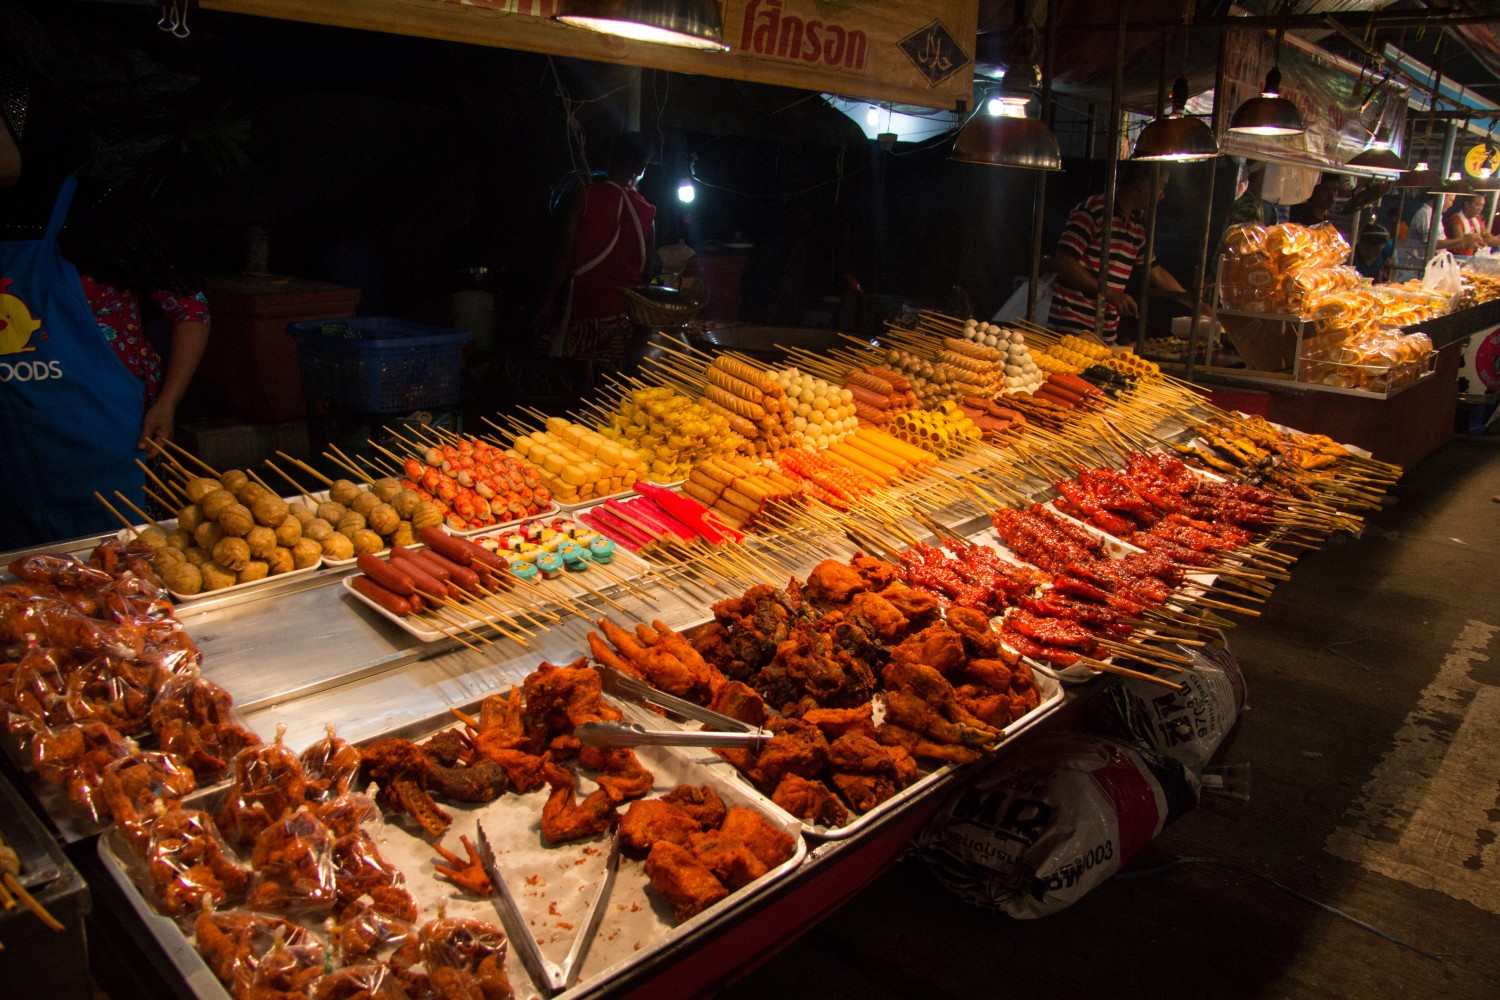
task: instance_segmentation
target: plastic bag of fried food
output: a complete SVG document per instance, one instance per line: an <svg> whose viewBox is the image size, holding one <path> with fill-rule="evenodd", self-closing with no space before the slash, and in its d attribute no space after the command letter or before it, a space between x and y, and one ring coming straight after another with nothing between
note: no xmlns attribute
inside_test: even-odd
<svg viewBox="0 0 1500 1000"><path fill-rule="evenodd" d="M329 914L338 898L334 859L334 837L325 824L305 806L285 816L264 830L257 839L251 857L254 873L247 903L252 909L295 916L316 916Z"/></svg>
<svg viewBox="0 0 1500 1000"><path fill-rule="evenodd" d="M242 899L250 881L250 872L236 861L210 816L201 810L164 807L153 825L146 860L148 871L163 909L171 915L180 917L198 914L205 902L217 907Z"/></svg>

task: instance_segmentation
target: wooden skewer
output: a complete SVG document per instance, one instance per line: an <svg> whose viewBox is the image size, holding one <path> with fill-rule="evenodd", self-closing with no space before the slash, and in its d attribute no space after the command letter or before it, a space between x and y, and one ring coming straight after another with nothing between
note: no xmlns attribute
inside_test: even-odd
<svg viewBox="0 0 1500 1000"><path fill-rule="evenodd" d="M1181 684L1108 662L1082 657L1077 661L1092 670L1126 676L1167 687L1176 691L1180 691L1184 688Z"/></svg>
<svg viewBox="0 0 1500 1000"><path fill-rule="evenodd" d="M98 502L120 521L125 528L133 533L137 538L141 537L141 532L132 521L128 519L118 510L99 492L95 491L94 496Z"/></svg>
<svg viewBox="0 0 1500 1000"><path fill-rule="evenodd" d="M136 463L142 470L165 494L172 501L165 506L171 509L177 509L187 503L187 498L179 489L175 489L159 478L151 468L140 459L136 459Z"/></svg>
<svg viewBox="0 0 1500 1000"><path fill-rule="evenodd" d="M161 532L165 535L167 533L165 529L148 514L135 504L124 494L116 489L115 496L135 513L142 518L145 523Z"/></svg>
<svg viewBox="0 0 1500 1000"><path fill-rule="evenodd" d="M431 619L428 612L414 612L414 616L435 630L442 633L450 639L464 646L477 653L483 653L483 649L464 639L451 629Z"/></svg>
<svg viewBox="0 0 1500 1000"><path fill-rule="evenodd" d="M166 438L155 439L155 443L165 446L175 453L191 460L208 472L209 475L216 479L221 478L221 473L189 451Z"/></svg>
<svg viewBox="0 0 1500 1000"><path fill-rule="evenodd" d="M428 602L428 606L423 610L422 614L439 618L456 630L469 633L482 642L488 645L494 645L493 641L470 627L439 610L440 605L451 603L448 598L417 590ZM523 639L516 639L522 646L527 645ZM460 638L456 634L453 638Z"/></svg>
<svg viewBox="0 0 1500 1000"><path fill-rule="evenodd" d="M284 452L277 451L276 455L295 465L329 488L333 486L333 481L308 464L299 459Z"/></svg>
<svg viewBox="0 0 1500 1000"><path fill-rule="evenodd" d="M3 875L4 886L12 893L50 929L61 934L66 930L65 926L60 922L20 884L14 875L6 871Z"/></svg>
<svg viewBox="0 0 1500 1000"><path fill-rule="evenodd" d="M1191 665L1191 661L1171 654L1161 656L1153 655L1158 651L1141 643L1129 642L1119 642L1097 639L1099 646L1117 655L1149 664L1157 668L1181 673L1184 665Z"/></svg>

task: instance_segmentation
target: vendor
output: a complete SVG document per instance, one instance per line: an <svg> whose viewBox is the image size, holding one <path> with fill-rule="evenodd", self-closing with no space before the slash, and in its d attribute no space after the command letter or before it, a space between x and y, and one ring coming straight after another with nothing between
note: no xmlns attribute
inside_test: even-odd
<svg viewBox="0 0 1500 1000"><path fill-rule="evenodd" d="M0 425L10 458L0 484L0 552L106 531L120 526L93 496L96 491L113 500L115 490L144 507L144 474L136 461L173 436L176 410L207 345L208 329L206 298L195 290L150 231L149 220L129 206L127 195L79 177L84 143L63 124L63 101L52 107L33 99L33 81L25 80L0 93ZM170 326L170 348L165 359L147 338L142 305L157 308Z"/></svg>
<svg viewBox="0 0 1500 1000"><path fill-rule="evenodd" d="M1428 200L1418 208L1408 223L1408 238L1403 242L1398 259L1400 266L1412 269L1422 269L1428 258L1428 243L1434 218L1434 200ZM1479 237L1475 234L1466 234L1452 238L1443 236L1443 230L1439 228L1439 236L1435 249L1456 252L1468 249L1470 253L1479 246ZM1438 196L1441 200L1441 206L1436 213L1438 218L1452 206L1455 197L1452 193Z"/></svg>
<svg viewBox="0 0 1500 1000"><path fill-rule="evenodd" d="M1457 210L1448 214L1445 219L1445 234L1450 241L1457 241L1459 245L1451 250L1457 255L1470 256L1482 246L1494 246L1500 243L1500 239L1487 234L1482 216L1485 198L1483 194L1463 195L1457 202Z"/></svg>
<svg viewBox="0 0 1500 1000"><path fill-rule="evenodd" d="M1376 283L1383 283L1389 280L1391 263L1394 253L1394 244L1389 231L1377 223L1372 223L1361 230L1351 257L1351 264L1360 274Z"/></svg>

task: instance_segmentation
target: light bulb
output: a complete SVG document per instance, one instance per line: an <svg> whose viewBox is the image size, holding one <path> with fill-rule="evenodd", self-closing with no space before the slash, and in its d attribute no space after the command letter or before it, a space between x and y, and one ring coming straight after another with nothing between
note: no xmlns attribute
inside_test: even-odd
<svg viewBox="0 0 1500 1000"><path fill-rule="evenodd" d="M878 126L879 122L880 109L876 106L872 105L869 109L866 116L867 124L872 127Z"/></svg>
<svg viewBox="0 0 1500 1000"><path fill-rule="evenodd" d="M690 180L683 180L679 185L677 189L677 196L680 202L684 204L692 203L695 199L695 187Z"/></svg>

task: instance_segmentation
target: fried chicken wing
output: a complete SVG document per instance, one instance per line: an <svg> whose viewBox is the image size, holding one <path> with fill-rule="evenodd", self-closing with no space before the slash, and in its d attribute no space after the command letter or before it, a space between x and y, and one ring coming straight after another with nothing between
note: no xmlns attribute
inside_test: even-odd
<svg viewBox="0 0 1500 1000"><path fill-rule="evenodd" d="M801 720L818 728L830 742L850 732L859 732L873 738L875 730L873 723L873 706L869 701L853 708L839 709L829 709L821 708L808 710L800 716Z"/></svg>
<svg viewBox="0 0 1500 1000"><path fill-rule="evenodd" d="M841 826L848 822L848 811L826 784L816 781L812 781L795 774L788 774L776 788L772 796L772 801L792 815L806 822L831 827Z"/></svg>
<svg viewBox="0 0 1500 1000"><path fill-rule="evenodd" d="M708 707L719 713L757 727L763 727L770 714L763 699L751 686L737 680L730 680L720 685Z"/></svg>
<svg viewBox="0 0 1500 1000"><path fill-rule="evenodd" d="M320 801L335 798L348 792L351 784L357 778L362 762L361 752L350 743L336 737L334 728L331 724L326 727L326 737L306 747L299 759L307 779L307 796L309 800Z"/></svg>
<svg viewBox="0 0 1500 1000"><path fill-rule="evenodd" d="M609 829L618 819L613 803L605 790L601 788L592 793L581 802L576 801L575 782L572 773L554 764L548 771L548 782L554 790L543 807L540 830L548 843L557 844L590 837Z"/></svg>
<svg viewBox="0 0 1500 1000"><path fill-rule="evenodd" d="M724 802L711 786L704 785L698 786L682 784L660 797L662 801L670 803L694 818L703 830L716 829L722 824L726 811Z"/></svg>
<svg viewBox="0 0 1500 1000"><path fill-rule="evenodd" d="M935 742L914 731L890 722L886 722L877 728L877 738L882 744L904 748L912 757L961 764L977 761L984 756L983 751L960 745Z"/></svg>
<svg viewBox="0 0 1500 1000"><path fill-rule="evenodd" d="M801 720L786 718L772 718L767 725L774 735L761 749L748 773L758 786L764 789L774 789L788 773L792 773L811 778L820 775L828 762L828 742L819 729Z"/></svg>
<svg viewBox="0 0 1500 1000"><path fill-rule="evenodd" d="M604 704L602 698L602 681L598 673L587 665L587 658L581 658L566 666L557 666L544 662L524 679L523 687L526 714L542 722L549 737L569 732L586 722L612 721L620 719L619 711Z"/></svg>
<svg viewBox="0 0 1500 1000"><path fill-rule="evenodd" d="M942 674L929 665L892 660L882 671L888 720L895 724L925 735L938 742L962 744L968 746L981 746L991 742L999 736L998 730L966 710L959 704L953 687Z"/></svg>
<svg viewBox="0 0 1500 1000"><path fill-rule="evenodd" d="M599 771L596 781L614 803L639 798L649 793L654 786L654 776L651 771L645 768L630 748L607 748L584 746L580 752L579 763L584 767Z"/></svg>
<svg viewBox="0 0 1500 1000"><path fill-rule="evenodd" d="M998 660L1015 657L1003 650L998 631L992 626L989 615L982 611L959 605L955 605L948 610L947 619L949 626L961 635L968 655L975 658Z"/></svg>
<svg viewBox="0 0 1500 1000"><path fill-rule="evenodd" d="M652 846L644 868L654 891L673 908L676 919L680 922L692 917L728 896L729 891L706 865L699 861L689 848L667 841L658 841Z"/></svg>
<svg viewBox="0 0 1500 1000"><path fill-rule="evenodd" d="M831 775L831 780L839 792L854 810L861 813L866 812L893 796L898 790L891 777L881 774L865 774L841 772L836 772Z"/></svg>
<svg viewBox="0 0 1500 1000"><path fill-rule="evenodd" d="M643 799L634 802L620 818L619 833L623 846L638 852L648 852L654 844L664 841L687 847L691 835L702 832L702 826L696 818L674 804L663 799Z"/></svg>

